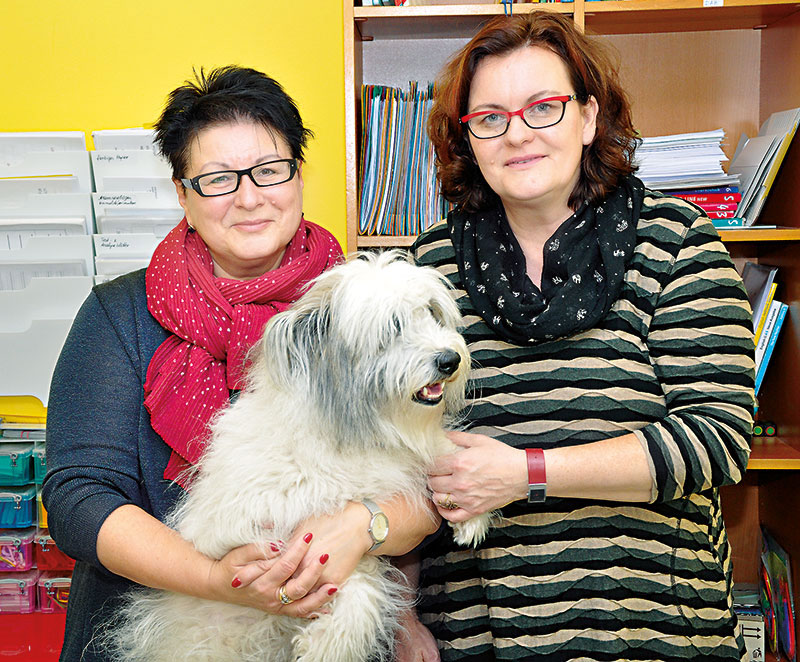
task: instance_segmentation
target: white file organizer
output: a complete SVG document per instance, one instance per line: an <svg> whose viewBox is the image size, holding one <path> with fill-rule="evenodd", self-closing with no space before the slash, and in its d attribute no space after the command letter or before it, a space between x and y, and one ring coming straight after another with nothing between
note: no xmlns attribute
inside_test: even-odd
<svg viewBox="0 0 800 662"><path fill-rule="evenodd" d="M0 396L34 396L47 406L50 383L53 370L76 313L89 293L93 283L92 276L58 278L34 278L24 290L0 291L0 310L4 311L0 319Z"/></svg>
<svg viewBox="0 0 800 662"><path fill-rule="evenodd" d="M152 191L105 191L92 194L92 199L97 225L98 234L151 234L160 240L183 218L184 212L178 203L174 187L165 194L158 194Z"/></svg>
<svg viewBox="0 0 800 662"><path fill-rule="evenodd" d="M55 277L90 276L94 273L92 237L87 235L74 236L30 237L21 248L0 251L0 291L17 290L24 289L34 277Z"/></svg>
<svg viewBox="0 0 800 662"><path fill-rule="evenodd" d="M95 252L95 268L98 276L116 276L148 266L153 253L160 239L152 234L97 234L93 236Z"/></svg>
<svg viewBox="0 0 800 662"><path fill-rule="evenodd" d="M4 219L17 219L23 224L28 218L35 226L40 219L56 219L60 218L73 219L77 217L83 219L83 234L92 234L94 227L91 194L87 193L65 193L39 194L35 193L35 180L13 180L27 182L31 184L29 188L24 187L14 190L10 187L2 186L10 180L6 180L0 184L0 222Z"/></svg>
<svg viewBox="0 0 800 662"><path fill-rule="evenodd" d="M77 188L79 192L90 193L93 189L93 184L90 166L89 154L85 151L65 151L63 152L31 152L18 154L9 159L0 162L0 178L31 178L48 177L55 178L75 178L77 182Z"/></svg>
<svg viewBox="0 0 800 662"><path fill-rule="evenodd" d="M157 149L153 143L154 137L154 133L151 129L137 128L123 129L97 130L92 132L93 141L96 150L149 150L155 153Z"/></svg>
<svg viewBox="0 0 800 662"><path fill-rule="evenodd" d="M94 179L97 191L146 191L155 188L164 191L174 190L171 180L172 173L169 165L165 160L148 150L97 150L90 152L94 174Z"/></svg>
<svg viewBox="0 0 800 662"><path fill-rule="evenodd" d="M0 164L28 152L52 152L73 151L86 152L86 146L85 134L81 131L39 131L35 132L0 132Z"/></svg>

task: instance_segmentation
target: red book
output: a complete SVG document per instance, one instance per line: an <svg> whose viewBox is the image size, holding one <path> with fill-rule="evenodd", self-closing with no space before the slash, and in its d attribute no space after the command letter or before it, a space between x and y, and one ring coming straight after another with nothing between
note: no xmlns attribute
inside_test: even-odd
<svg viewBox="0 0 800 662"><path fill-rule="evenodd" d="M725 211L712 211L714 210L705 212L710 219L720 219L735 218L736 214L735 210Z"/></svg>
<svg viewBox="0 0 800 662"><path fill-rule="evenodd" d="M703 209L707 211L734 211L738 208L736 203L695 203Z"/></svg>
<svg viewBox="0 0 800 662"><path fill-rule="evenodd" d="M699 204L714 203L738 203L741 199L741 193L719 193L695 194L675 193L674 196Z"/></svg>

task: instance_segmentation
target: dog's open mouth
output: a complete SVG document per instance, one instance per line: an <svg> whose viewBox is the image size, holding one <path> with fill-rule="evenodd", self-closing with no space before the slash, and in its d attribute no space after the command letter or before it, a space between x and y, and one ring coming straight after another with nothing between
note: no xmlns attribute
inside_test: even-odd
<svg viewBox="0 0 800 662"><path fill-rule="evenodd" d="M426 385L414 394L413 400L421 404L428 405L436 405L442 400L444 393L444 382L436 382Z"/></svg>

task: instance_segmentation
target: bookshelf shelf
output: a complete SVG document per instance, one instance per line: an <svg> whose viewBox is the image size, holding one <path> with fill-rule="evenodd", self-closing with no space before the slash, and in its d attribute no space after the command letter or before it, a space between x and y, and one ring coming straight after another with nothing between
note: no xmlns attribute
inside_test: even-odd
<svg viewBox="0 0 800 662"><path fill-rule="evenodd" d="M800 448L778 437L767 437L765 438L754 438L750 458L748 465L748 470L795 470L800 469Z"/></svg>
<svg viewBox="0 0 800 662"><path fill-rule="evenodd" d="M800 229L796 228L776 228L774 229L764 229L720 230L719 234L722 240L727 243L732 242L752 242L775 241L796 241L800 240Z"/></svg>
<svg viewBox="0 0 800 662"><path fill-rule="evenodd" d="M358 32L363 40L394 38L407 38L457 37L474 32L480 23L493 16L504 14L503 6L499 4L468 4L460 5L454 2L450 5L415 6L409 7L354 7L353 12ZM550 11L568 14L573 13L573 3L549 3L537 6ZM516 11L520 11L518 5Z"/></svg>
<svg viewBox="0 0 800 662"><path fill-rule="evenodd" d="M720 237L725 243L738 242L777 242L800 241L800 228L777 228L773 229L719 230ZM406 236L396 236L382 235L370 236L358 235L357 241L358 248L389 247L410 247L416 239L416 235Z"/></svg>
<svg viewBox="0 0 800 662"><path fill-rule="evenodd" d="M588 31L598 34L631 34L640 33L727 30L742 29L762 29L800 10L800 5L794 0L725 0L724 6L704 7L703 0L613 0L601 2L585 3L585 26Z"/></svg>
<svg viewBox="0 0 800 662"><path fill-rule="evenodd" d="M359 248L378 248L401 247L410 247L416 239L416 235L398 236L381 235L367 236L359 235L357 239L357 244Z"/></svg>

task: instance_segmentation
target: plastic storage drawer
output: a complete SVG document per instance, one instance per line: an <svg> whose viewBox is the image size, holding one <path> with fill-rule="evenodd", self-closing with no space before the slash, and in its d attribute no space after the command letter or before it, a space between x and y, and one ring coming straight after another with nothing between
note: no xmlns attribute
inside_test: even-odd
<svg viewBox="0 0 800 662"><path fill-rule="evenodd" d="M32 458L34 445L30 443L0 443L0 485L7 486L13 486L24 485L33 482L33 471Z"/></svg>
<svg viewBox="0 0 800 662"><path fill-rule="evenodd" d="M33 613L36 605L37 582L40 572L34 569L23 573L0 573L0 614L7 613Z"/></svg>
<svg viewBox="0 0 800 662"><path fill-rule="evenodd" d="M39 610L43 613L60 613L66 611L71 583L71 573L61 573L43 572L38 580Z"/></svg>
<svg viewBox="0 0 800 662"><path fill-rule="evenodd" d="M46 463L45 446L44 442L37 441L34 445L32 458L33 458L34 482L38 485L42 485L46 472L47 465Z"/></svg>
<svg viewBox="0 0 800 662"><path fill-rule="evenodd" d="M42 571L71 571L74 567L75 561L58 548L52 538L46 530L40 530L36 532L34 540L34 558L38 569Z"/></svg>
<svg viewBox="0 0 800 662"><path fill-rule="evenodd" d="M29 570L33 567L34 557L34 549L35 527L26 529L8 529L0 530L0 572L20 572Z"/></svg>
<svg viewBox="0 0 800 662"><path fill-rule="evenodd" d="M36 490L34 484L23 487L0 487L0 528L26 528L35 524L36 519Z"/></svg>

